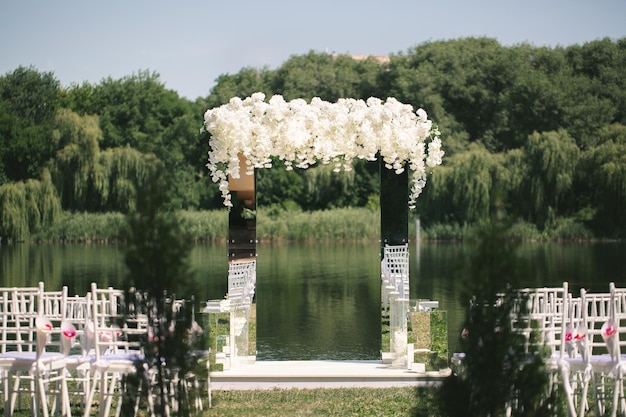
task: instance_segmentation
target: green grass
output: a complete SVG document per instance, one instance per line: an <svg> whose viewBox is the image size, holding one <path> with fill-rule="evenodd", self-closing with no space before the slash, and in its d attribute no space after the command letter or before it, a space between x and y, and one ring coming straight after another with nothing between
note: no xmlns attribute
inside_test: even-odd
<svg viewBox="0 0 626 417"><path fill-rule="evenodd" d="M419 389L407 387L395 388L375 389L371 388L288 390L248 391L226 391L213 393L213 408L205 411L202 416L219 416L223 417L236 416L322 416L326 417L339 416L392 416L396 417L409 416L441 416L434 397L435 388L427 388Z"/></svg>
<svg viewBox="0 0 626 417"><path fill-rule="evenodd" d="M341 416L392 416L397 417L442 416L437 405L435 397L436 388L423 388L400 387L394 388L296 389L212 391L212 408L208 408L206 391L202 391L204 408L198 415L203 417L216 416L224 417L235 416L279 416L283 417L300 416L322 416L326 417ZM31 415L28 405L28 398L23 396L22 407L14 412L14 416L26 416ZM73 405L72 415L82 415L80 408ZM140 407L139 416L146 416L145 403ZM93 407L91 415L97 415L97 408Z"/></svg>

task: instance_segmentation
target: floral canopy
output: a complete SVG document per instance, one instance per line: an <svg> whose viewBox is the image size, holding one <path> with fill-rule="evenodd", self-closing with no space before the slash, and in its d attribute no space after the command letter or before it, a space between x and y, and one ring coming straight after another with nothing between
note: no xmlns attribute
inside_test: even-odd
<svg viewBox="0 0 626 417"><path fill-rule="evenodd" d="M370 98L366 101L353 99L340 99L334 104L314 97L308 105L304 99L285 101L281 95L273 95L267 103L263 93L255 93L244 99L234 97L226 104L206 111L204 127L211 134L207 166L214 182L218 183L226 206L233 207L227 177L240 178L239 154L245 156L248 174L252 174L255 168L268 168L272 166L271 156L285 162L287 169L306 168L319 162L323 164L333 163L336 171L353 169L351 163L356 158L376 161L379 154L388 169L393 169L398 175L408 167L411 173L409 201L409 207L414 208L417 199L426 183L427 167L433 168L442 163L443 152L438 130L431 122L422 108L414 112L411 105L404 104L391 97L384 101L377 98Z"/></svg>

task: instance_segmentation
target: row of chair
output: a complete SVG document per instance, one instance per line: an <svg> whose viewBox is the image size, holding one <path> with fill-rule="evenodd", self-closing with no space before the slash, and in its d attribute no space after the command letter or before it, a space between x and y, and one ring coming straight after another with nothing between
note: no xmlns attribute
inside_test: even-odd
<svg viewBox="0 0 626 417"><path fill-rule="evenodd" d="M4 396L5 415L11 416L25 393L29 396L31 414L47 416L51 413L59 413L65 416L71 416L72 398L77 399L85 416L89 416L93 405L97 403L99 416L109 416L114 404L116 415L120 415L123 390L122 381L124 376L136 373L146 356L143 350L144 343L154 330L154 322L149 323L146 312L129 309L125 291L112 288L99 288L94 282L85 296L69 296L67 286L58 291L46 291L42 282L35 288L0 288L0 371ZM173 309L179 309L183 300L177 300L171 304ZM150 403L151 395L147 395L149 411L154 411L154 405ZM141 389L152 390L149 380ZM137 401L134 405L135 414L140 406Z"/></svg>
<svg viewBox="0 0 626 417"><path fill-rule="evenodd" d="M381 286L382 308L386 311L389 304L390 297L405 298L409 298L409 257L408 244L402 245L385 245L383 252L383 258L381 261Z"/></svg>
<svg viewBox="0 0 626 417"><path fill-rule="evenodd" d="M626 400L624 396L624 378L626 362L626 334L622 334L626 326L626 288L617 288L614 283L610 283L607 293L594 293L581 289L579 296L572 294L568 288L568 283L564 283L562 287L527 289L519 290L519 300L523 300L524 305L515 309L513 328L525 335L528 350L535 352L545 347L549 348L548 367L559 380L567 396L568 412L570 416L583 416L593 408L596 415L604 415L608 412L612 416L626 413Z"/></svg>
<svg viewBox="0 0 626 417"><path fill-rule="evenodd" d="M254 296L256 285L256 259L246 259L229 262L228 281L228 298L231 304L236 304L251 305Z"/></svg>

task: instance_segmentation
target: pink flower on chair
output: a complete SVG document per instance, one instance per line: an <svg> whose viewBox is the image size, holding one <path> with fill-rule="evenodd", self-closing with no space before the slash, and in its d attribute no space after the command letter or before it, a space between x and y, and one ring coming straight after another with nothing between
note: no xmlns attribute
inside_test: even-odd
<svg viewBox="0 0 626 417"><path fill-rule="evenodd" d="M602 325L601 330L601 335L607 347L608 352L612 359L614 359L617 352L617 341L618 343L617 334L617 327L614 320L610 318Z"/></svg>
<svg viewBox="0 0 626 417"><path fill-rule="evenodd" d="M573 335L575 342L581 342L585 339L587 334L587 330L584 325L584 324L581 323L576 329L576 330Z"/></svg>
<svg viewBox="0 0 626 417"><path fill-rule="evenodd" d="M603 335L606 339L607 338L614 336L617 332L617 330L612 324L612 323L607 322L607 324L605 328L603 330Z"/></svg>
<svg viewBox="0 0 626 417"><path fill-rule="evenodd" d="M110 326L108 329L100 331L98 335L100 339L101 340L105 342L115 341L116 340L122 335L121 330L119 327L115 326Z"/></svg>
<svg viewBox="0 0 626 417"><path fill-rule="evenodd" d="M49 319L42 317L37 317L35 321L36 330L45 333L47 333L51 332L53 328L52 324Z"/></svg>
<svg viewBox="0 0 626 417"><path fill-rule="evenodd" d="M568 343L574 342L573 341L573 330L571 326L568 326L566 330L565 337L565 342Z"/></svg>
<svg viewBox="0 0 626 417"><path fill-rule="evenodd" d="M61 331L63 336L69 339L76 337L76 330L73 324L69 323L63 323L61 327Z"/></svg>

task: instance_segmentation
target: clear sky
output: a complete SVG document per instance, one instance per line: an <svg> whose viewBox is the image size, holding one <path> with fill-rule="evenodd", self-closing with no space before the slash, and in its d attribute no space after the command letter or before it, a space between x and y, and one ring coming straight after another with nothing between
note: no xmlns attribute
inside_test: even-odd
<svg viewBox="0 0 626 417"><path fill-rule="evenodd" d="M37 71L53 72L64 86L85 81L96 83L109 76L118 79L144 69L157 72L165 86L192 100L208 95L219 74L236 74L243 67L276 69L291 56L304 54L310 51L381 55L406 52L412 47L428 41L447 40L473 36L489 36L508 46L526 42L535 46L567 46L609 37L614 40L626 37L626 0L532 0L520 1L498 0L439 0L426 2L422 0L264 0L167 0L117 0L97 1L75 0L0 0L0 76L23 66L33 66Z"/></svg>

